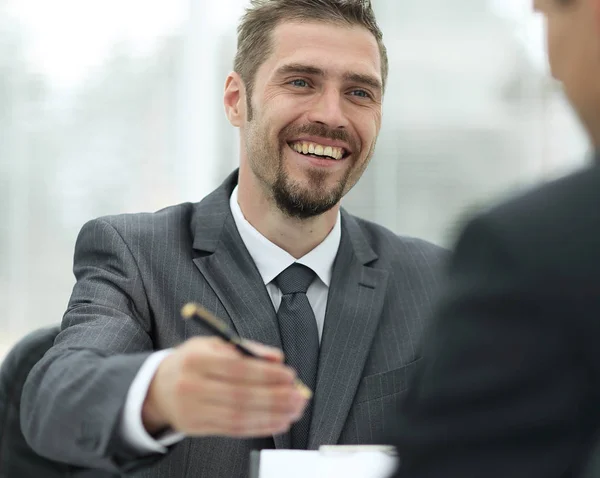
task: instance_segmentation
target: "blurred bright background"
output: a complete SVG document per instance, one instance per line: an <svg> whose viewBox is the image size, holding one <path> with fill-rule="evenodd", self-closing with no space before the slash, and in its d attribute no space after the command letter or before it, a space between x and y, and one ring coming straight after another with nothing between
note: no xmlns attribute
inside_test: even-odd
<svg viewBox="0 0 600 478"><path fill-rule="evenodd" d="M72 262L74 241L82 224L93 217L121 212L152 211L182 201L198 201L218 185L237 164L237 134L222 114L223 81L231 68L235 47L235 27L247 0L0 0L0 273L0 360L13 343L33 328L60 322L73 285ZM588 144L559 87L548 78L541 20L532 13L530 0L373 0L389 51L391 72L384 107L384 122L375 157L363 179L343 201L348 210L381 223L401 234L421 237L451 247L458 227L473 212L530 185L563 175L589 161Z"/></svg>

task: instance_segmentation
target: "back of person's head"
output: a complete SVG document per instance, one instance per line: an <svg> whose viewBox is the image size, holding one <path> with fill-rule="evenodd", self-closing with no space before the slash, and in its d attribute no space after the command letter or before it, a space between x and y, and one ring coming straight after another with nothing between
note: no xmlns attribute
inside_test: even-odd
<svg viewBox="0 0 600 478"><path fill-rule="evenodd" d="M546 31L549 61L552 75L562 83L566 94L592 138L597 147L600 147L600 0L534 0L534 9L544 15L546 22Z"/></svg>
<svg viewBox="0 0 600 478"><path fill-rule="evenodd" d="M384 88L388 73L388 61L386 49L383 42L382 33L377 24L370 0L251 0L251 5L247 9L240 22L238 29L237 51L234 64L234 70L241 76L250 98L252 94L253 84L257 71L273 51L272 32L277 26L285 22L320 22L328 24L363 27L373 34L377 41L381 57L381 72Z"/></svg>

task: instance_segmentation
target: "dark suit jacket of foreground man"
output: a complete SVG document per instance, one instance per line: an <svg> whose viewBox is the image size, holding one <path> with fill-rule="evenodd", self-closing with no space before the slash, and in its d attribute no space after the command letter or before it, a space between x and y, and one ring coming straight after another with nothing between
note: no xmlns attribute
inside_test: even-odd
<svg viewBox="0 0 600 478"><path fill-rule="evenodd" d="M238 234L229 206L229 197L238 179L235 173L218 189L198 204L183 204L152 214L123 215L96 220L85 225L77 241L74 270L77 280L56 344L30 374L23 393L22 420L25 437L38 453L54 459L117 471L132 470L135 477L245 477L251 449L289 447L289 433L269 439L189 438L176 445L164 456L139 457L126 448L117 435L118 420L129 386L142 363L153 350L176 346L190 337L206 333L199 325L180 319L180 309L187 301L197 301L230 323L243 337L281 348L275 311L258 271ZM421 240L401 238L387 230L342 211L342 237L333 272L320 351L318 375L309 445L313 450L323 444L370 443L383 433L395 414L398 399L417 360L416 350L433 297L443 250Z"/></svg>
<svg viewBox="0 0 600 478"><path fill-rule="evenodd" d="M600 425L600 166L595 166L549 184L487 212L471 222L464 232L451 261L448 286L427 338L415 379L396 419L397 431L396 441L403 462L396 477L409 478L441 477L448 478L551 478L579 476Z"/></svg>

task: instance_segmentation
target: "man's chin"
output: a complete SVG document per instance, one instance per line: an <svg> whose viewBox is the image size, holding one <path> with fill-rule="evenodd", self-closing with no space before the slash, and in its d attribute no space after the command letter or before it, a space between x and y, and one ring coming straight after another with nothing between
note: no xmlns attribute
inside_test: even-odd
<svg viewBox="0 0 600 478"><path fill-rule="evenodd" d="M273 192L276 203L283 212L290 216L301 218L315 217L332 209L341 199L341 181L325 171L311 168L303 169L284 167L273 186Z"/></svg>
<svg viewBox="0 0 600 478"><path fill-rule="evenodd" d="M325 213L333 208L339 201L337 195L333 194L326 196L315 197L313 191L307 190L297 190L293 191L276 189L274 195L277 206L286 215L300 219L306 219L318 216Z"/></svg>

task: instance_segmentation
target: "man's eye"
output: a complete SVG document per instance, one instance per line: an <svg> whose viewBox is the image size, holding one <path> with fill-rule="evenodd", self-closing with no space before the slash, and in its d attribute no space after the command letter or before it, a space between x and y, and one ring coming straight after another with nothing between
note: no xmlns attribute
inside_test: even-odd
<svg viewBox="0 0 600 478"><path fill-rule="evenodd" d="M291 85L301 88L307 87L308 85L307 81L302 79L295 79L290 82Z"/></svg>
<svg viewBox="0 0 600 478"><path fill-rule="evenodd" d="M352 95L364 98L370 98L370 94L367 91L358 89L359 90L353 90L351 93Z"/></svg>

